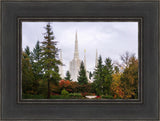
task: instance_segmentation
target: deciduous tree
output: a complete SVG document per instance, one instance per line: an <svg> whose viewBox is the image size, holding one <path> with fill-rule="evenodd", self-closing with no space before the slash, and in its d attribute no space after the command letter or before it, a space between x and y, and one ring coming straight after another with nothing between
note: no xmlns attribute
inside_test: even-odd
<svg viewBox="0 0 160 121"><path fill-rule="evenodd" d="M125 68L123 73L121 77L121 81L123 84L123 88L125 93L125 97L123 97L128 99L129 98L133 99L138 98L138 58L137 60L135 56L131 56L129 59L129 63L127 67Z"/></svg>

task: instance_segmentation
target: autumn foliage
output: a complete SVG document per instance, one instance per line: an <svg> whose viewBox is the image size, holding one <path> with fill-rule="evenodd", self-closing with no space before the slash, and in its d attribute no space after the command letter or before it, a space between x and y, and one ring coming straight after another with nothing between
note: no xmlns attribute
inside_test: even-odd
<svg viewBox="0 0 160 121"><path fill-rule="evenodd" d="M115 98L124 98L124 92L122 86L121 87L122 84L120 78L121 80L121 74L120 73L116 73L112 75L113 79L113 81L111 85L111 90L114 97Z"/></svg>
<svg viewBox="0 0 160 121"><path fill-rule="evenodd" d="M130 56L132 57L128 58L128 63L126 60L125 66L123 68L123 72L119 72L115 73L112 75L113 79L111 86L112 93L114 97L114 98L129 99L133 99L138 98L138 58L137 60L134 56Z"/></svg>

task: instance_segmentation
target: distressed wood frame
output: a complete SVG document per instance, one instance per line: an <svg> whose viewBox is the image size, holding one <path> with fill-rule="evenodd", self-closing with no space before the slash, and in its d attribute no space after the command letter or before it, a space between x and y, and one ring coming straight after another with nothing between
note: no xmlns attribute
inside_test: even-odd
<svg viewBox="0 0 160 121"><path fill-rule="evenodd" d="M2 63L1 67L2 71L1 75L2 83L2 95L1 93L2 101L2 119L19 119L23 120L27 119L34 120L52 120L50 119L58 120L62 119L63 120L112 120L120 119L122 120L141 119L158 120L158 112L159 114L158 105L158 82L159 68L158 70L159 63L158 56L159 52L158 29L158 7L159 1L137 1L133 2L129 1L100 1L102 2L94 1L75 1L60 1L62 2L54 1L41 1L37 2L29 1L31 2L19 1L14 2L10 1L2 1L2 32L1 51ZM105 103L98 102L79 103L78 102L72 103L71 102L65 103L64 101L61 103L48 103L50 102L42 103L35 103L32 100L31 103L19 103L19 99L17 99L18 86L18 68L17 64L19 64L17 51L18 45L18 33L17 28L18 24L17 19L21 17L32 18L52 18L72 18L70 17L79 18L119 18L143 18L143 22L142 45L140 48L142 53L140 53L142 56L142 63L140 63L143 72L141 78L143 77L143 102L139 103L134 103L130 102L126 103L113 102Z"/></svg>

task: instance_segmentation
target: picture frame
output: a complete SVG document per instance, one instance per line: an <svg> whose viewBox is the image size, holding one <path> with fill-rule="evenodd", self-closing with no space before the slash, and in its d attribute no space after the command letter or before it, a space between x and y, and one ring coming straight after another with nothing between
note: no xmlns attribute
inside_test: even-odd
<svg viewBox="0 0 160 121"><path fill-rule="evenodd" d="M159 9L158 7L159 1L125 1L127 2L121 1L13 1L1 1L2 14L2 18L1 23L2 27L1 31L2 35L1 48L1 58L2 62L1 69L1 88L2 86L1 95L1 118L4 120L133 120L131 119L140 120L158 120L159 116L158 91L159 87L158 83L159 75L159 59L159 53L158 22L158 13ZM19 72L20 72L20 55L19 57L21 39L20 26L19 21L24 20L30 20L34 21L47 19L50 20L55 20L57 17L59 21L70 19L71 17L73 22L76 18L77 21L82 21L82 19L89 20L102 21L107 20L122 20L131 19L135 18L140 20L139 37L139 56L141 60L139 64L140 72L141 72L139 76L141 89L140 91L142 96L138 102L131 101L127 100L123 101L87 101L55 100L57 101L51 100L31 100L27 101L23 100L20 100L20 85L19 81L21 76Z"/></svg>

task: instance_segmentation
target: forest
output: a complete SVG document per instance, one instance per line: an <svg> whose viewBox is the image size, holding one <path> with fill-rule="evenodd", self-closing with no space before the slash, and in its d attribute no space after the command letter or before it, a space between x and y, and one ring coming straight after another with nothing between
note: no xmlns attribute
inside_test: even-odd
<svg viewBox="0 0 160 121"><path fill-rule="evenodd" d="M78 82L73 81L69 71L66 72L66 76L62 79L59 74L59 65L63 65L59 58L59 53L60 49L57 46L57 41L55 40L55 36L52 30L50 23L49 22L45 27L46 34L45 32L44 36L44 40L41 42L37 41L36 45L32 51L30 49L27 45L23 51L22 49L22 98L25 99L88 99L87 96L93 96L92 100L93 99L138 99L138 60L133 53L126 52L122 55L120 55L121 63L117 62L118 63L114 63L110 57L106 57L104 63L102 57L103 56L99 56L98 63L93 72L89 72L89 79L93 78L93 82L89 82L86 75L86 72L83 61L81 62L79 74L78 79L77 77Z"/></svg>

